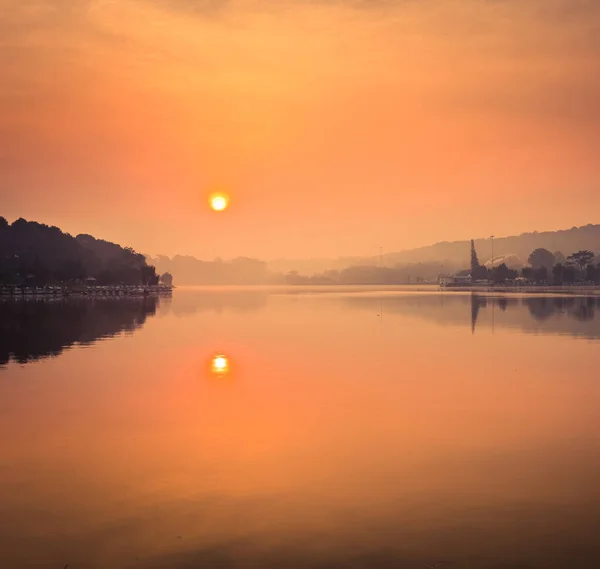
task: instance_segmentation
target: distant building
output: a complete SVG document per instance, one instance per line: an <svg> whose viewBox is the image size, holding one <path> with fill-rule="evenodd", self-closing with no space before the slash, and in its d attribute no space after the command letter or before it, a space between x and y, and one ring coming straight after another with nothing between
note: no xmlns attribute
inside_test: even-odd
<svg viewBox="0 0 600 569"><path fill-rule="evenodd" d="M440 275L438 278L439 287L460 286L469 286L472 284L472 280L471 275Z"/></svg>
<svg viewBox="0 0 600 569"><path fill-rule="evenodd" d="M518 270L522 269L526 265L517 255L513 254L505 254L507 255L496 256L492 259L486 262L484 266L489 269L500 266L501 264L505 264L509 269Z"/></svg>

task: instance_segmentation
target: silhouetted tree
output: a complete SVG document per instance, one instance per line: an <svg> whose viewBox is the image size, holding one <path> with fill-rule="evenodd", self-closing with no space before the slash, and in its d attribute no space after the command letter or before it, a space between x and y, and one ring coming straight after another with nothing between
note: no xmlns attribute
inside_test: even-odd
<svg viewBox="0 0 600 569"><path fill-rule="evenodd" d="M554 263L555 265L559 263L563 264L564 265L565 264L567 260L565 255L560 251L555 251L554 254Z"/></svg>
<svg viewBox="0 0 600 569"><path fill-rule="evenodd" d="M531 266L535 269L539 269L544 267L548 270L551 270L555 263L555 257L553 253L546 249L542 248L538 248L533 251L529 256L528 261Z"/></svg>
<svg viewBox="0 0 600 569"><path fill-rule="evenodd" d="M572 266L567 265L564 268L563 274L564 282L569 283L573 283L575 280L576 275L575 270L576 269Z"/></svg>
<svg viewBox="0 0 600 569"><path fill-rule="evenodd" d="M559 286L563 284L564 280L564 276L565 268L562 263L558 263L552 268L553 278L553 284Z"/></svg>
<svg viewBox="0 0 600 569"><path fill-rule="evenodd" d="M473 281L480 280L488 278L488 271L486 267L480 265L475 247L474 240L471 240L471 277Z"/></svg>
<svg viewBox="0 0 600 569"><path fill-rule="evenodd" d="M595 256L594 253L588 250L581 250L575 253L574 253L567 258L569 263L578 267L581 273L583 273L585 269L593 260Z"/></svg>
<svg viewBox="0 0 600 569"><path fill-rule="evenodd" d="M172 286L173 278L171 274L167 272L164 272L160 277L160 282L168 286Z"/></svg>
<svg viewBox="0 0 600 569"><path fill-rule="evenodd" d="M524 267L521 272L522 276L529 281L533 281L535 277L534 274L534 269L530 267Z"/></svg>
<svg viewBox="0 0 600 569"><path fill-rule="evenodd" d="M141 273L142 283L146 285L154 285L158 284L159 278L157 274L154 266L146 266L141 268Z"/></svg>
<svg viewBox="0 0 600 569"><path fill-rule="evenodd" d="M477 252L476 252L474 240L471 240L471 258L470 262L472 279L475 279L478 272L480 268L480 264L478 258Z"/></svg>
<svg viewBox="0 0 600 569"><path fill-rule="evenodd" d="M508 280L516 278L518 272L509 269L505 263L501 263L498 267L494 267L491 272L492 279L494 283L502 283Z"/></svg>
<svg viewBox="0 0 600 569"><path fill-rule="evenodd" d="M13 284L42 285L57 281L68 281L103 275L104 284L124 283L129 284L139 284L142 280L142 271L149 269L144 257L129 248L124 248L116 244L96 239L89 235L79 235L75 238L57 228L34 222L29 222L21 218L9 225L0 221L0 282Z"/></svg>
<svg viewBox="0 0 600 569"><path fill-rule="evenodd" d="M57 280L63 282L81 280L85 278L86 274L81 259L70 259L63 262L57 270L55 274Z"/></svg>
<svg viewBox="0 0 600 569"><path fill-rule="evenodd" d="M534 278L536 282L546 282L548 278L548 270L546 266L542 266L539 268L534 270Z"/></svg>

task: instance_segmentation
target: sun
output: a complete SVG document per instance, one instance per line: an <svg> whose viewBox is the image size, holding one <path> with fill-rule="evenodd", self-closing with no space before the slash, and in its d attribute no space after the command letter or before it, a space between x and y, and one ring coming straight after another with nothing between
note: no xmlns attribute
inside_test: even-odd
<svg viewBox="0 0 600 569"><path fill-rule="evenodd" d="M229 371L229 360L226 356L222 354L218 354L212 358L211 364L212 372L218 375L226 375Z"/></svg>
<svg viewBox="0 0 600 569"><path fill-rule="evenodd" d="M226 210L229 204L229 199L226 195L222 194L213 194L210 198L210 207L215 211L220 212Z"/></svg>

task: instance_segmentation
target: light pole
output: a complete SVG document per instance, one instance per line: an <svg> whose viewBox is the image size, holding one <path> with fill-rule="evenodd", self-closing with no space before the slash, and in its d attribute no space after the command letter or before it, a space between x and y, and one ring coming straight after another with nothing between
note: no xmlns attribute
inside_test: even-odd
<svg viewBox="0 0 600 569"><path fill-rule="evenodd" d="M491 242L492 254L490 268L490 274L492 282L492 287L494 284L493 276L494 262L494 234L489 237L491 238ZM493 309L493 304L492 306L492 311Z"/></svg>

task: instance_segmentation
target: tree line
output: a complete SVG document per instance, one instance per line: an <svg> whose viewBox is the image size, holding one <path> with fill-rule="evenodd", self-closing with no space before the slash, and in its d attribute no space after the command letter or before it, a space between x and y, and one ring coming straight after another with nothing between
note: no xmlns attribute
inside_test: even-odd
<svg viewBox="0 0 600 569"><path fill-rule="evenodd" d="M299 274L297 271L291 271L284 276L286 284L297 285L381 285L408 284L418 284L436 280L443 267L440 263L416 263L407 266L385 267L370 265L358 265L339 270L329 270L309 276Z"/></svg>
<svg viewBox="0 0 600 569"><path fill-rule="evenodd" d="M579 282L584 282L600 284L600 264L591 250L579 250L566 257L562 252L558 251L554 253L544 248L538 248L531 252L528 258L529 267L523 267L520 271L508 268L505 263L489 268L480 264L475 247L474 241L471 241L471 261L470 274L473 281L489 280L495 283L501 283L521 277L529 282L560 286L564 284L573 284ZM470 271L463 271L464 274Z"/></svg>
<svg viewBox="0 0 600 569"><path fill-rule="evenodd" d="M488 267L480 264L473 240L471 246L471 268L463 270L449 263L433 262L412 263L391 267L371 265L357 265L338 270L328 270L309 276L300 274L296 271L291 271L284 276L285 282L292 285L380 285L415 284L436 282L440 274L456 272L461 276L471 276L472 281L485 281L499 284L514 281L520 277L531 283L559 285L581 282L596 283L600 284L600 263L595 262L595 254L587 250L578 251L566 257L560 252L552 253L546 249L538 248L531 253L528 259L530 266L518 270L508 267L505 262L496 266Z"/></svg>
<svg viewBox="0 0 600 569"><path fill-rule="evenodd" d="M136 252L131 248L125 247L84 234L74 237L58 228L20 218L10 224L4 217L0 217L0 285L43 286L62 283L80 283L89 278L95 278L98 285L151 285L158 284L159 279L154 266L148 265L144 256Z"/></svg>

